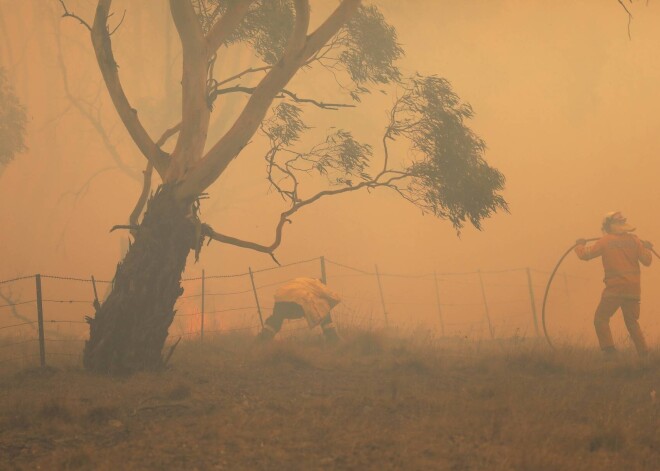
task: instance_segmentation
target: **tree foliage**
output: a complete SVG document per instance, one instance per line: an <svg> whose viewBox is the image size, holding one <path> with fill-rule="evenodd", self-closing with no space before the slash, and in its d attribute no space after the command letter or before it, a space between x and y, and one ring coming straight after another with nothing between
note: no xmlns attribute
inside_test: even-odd
<svg viewBox="0 0 660 471"><path fill-rule="evenodd" d="M0 67L0 167L4 167L13 160L16 154L26 150L25 139L25 127L27 123L27 117L25 108L18 99L13 88L9 83L4 69Z"/></svg>
<svg viewBox="0 0 660 471"><path fill-rule="evenodd" d="M473 109L469 104L461 102L446 79L434 76L425 77L415 76L404 85L404 93L393 109L393 121L388 131L388 137L394 138L400 136L408 138L418 159L404 171L412 177L406 191L415 204L438 217L450 220L456 228L461 228L467 220L479 229L483 220L499 209L507 210L507 204L499 193L504 187L505 177L485 161L483 155L486 148L485 142L467 126L466 121L473 117Z"/></svg>
<svg viewBox="0 0 660 471"><path fill-rule="evenodd" d="M383 137L385 160L381 171L374 169L376 162L373 146L356 141L351 132L343 129L331 130L323 142L304 152L300 151L298 143L301 134L308 129L304 122L300 108L283 102L275 108L271 117L264 121L261 130L270 139L271 149L266 155L269 181L294 207L302 201L300 187L301 178L312 173L321 174L331 186L345 185L346 191L363 187L389 187L424 211L451 222L458 231L468 222L480 230L483 220L499 210L507 210L507 203L499 192L504 189L505 178L498 170L490 166L484 159L486 146L483 140L470 129L468 122L474 115L472 106L462 102L447 80L439 77L416 75L410 78L398 80L398 88L402 93L391 109L390 120ZM391 157L387 142L405 138L409 145L412 161L407 163Z"/></svg>
<svg viewBox="0 0 660 471"><path fill-rule="evenodd" d="M275 228L275 242L265 245L219 234L204 224L201 239L205 237L271 254L281 243L283 227L297 211L325 197L364 189L389 188L427 213L448 220L459 232L467 222L480 230L484 219L508 207L501 193L504 187L504 176L484 160L485 142L468 127L474 110L457 96L446 79L436 76L404 75L397 64L404 53L394 28L375 5L364 4L359 0L342 0L314 31L309 29L310 0L170 0L171 12L183 46L182 121L168 130L179 134L173 153L167 154L147 134L122 89L112 52L109 21L111 0L100 0L93 26L77 18L90 29L101 69L118 112L137 144L165 183L176 183L180 199L193 203L243 152L259 129L271 144L265 156L267 181L288 204ZM394 96L389 122L385 123L381 151L370 142L360 142L349 129L329 125L322 141L303 150L300 137L310 129L305 118L306 107L328 110L363 106L362 97L375 89ZM302 69L316 69L332 78L349 103L326 103L322 97L304 97L289 87L290 81ZM213 107L216 100L233 92L251 95L227 132L214 144L206 142L210 112L224 107ZM233 44L249 48L260 63L239 71L216 68L216 58ZM399 140L409 142L409 152L400 156L401 145L391 150L390 143ZM307 184L312 176L320 176L324 189ZM75 16L65 8L65 16Z"/></svg>
<svg viewBox="0 0 660 471"><path fill-rule="evenodd" d="M395 62L405 53L398 42L395 28L387 23L382 13L373 5L361 6L330 42L329 42L312 60L336 72L344 73L351 82L350 86L344 85L353 100L360 101L360 95L369 91L367 84L387 84L398 80L402 76ZM227 45L242 43L249 45L260 60L269 65L274 65L280 60L288 42L295 20L294 0L259 0L254 2L241 24L225 43ZM196 11L204 31L208 31L237 0L196 0L195 5Z"/></svg>
<svg viewBox="0 0 660 471"><path fill-rule="evenodd" d="M361 94L369 92L375 86L393 84L401 94L390 113L391 119L384 136L384 152L388 152L387 141L402 138L408 139L415 158L413 163L403 167L401 160L387 157L383 171L373 170L377 163L372 145L358 142L349 130L331 128L324 141L304 151L300 149L299 136L309 129L305 122L303 109L292 102L280 102L259 128L272 144L266 155L268 181L291 205L288 211L295 210L311 197L302 197L302 177L317 174L333 187L345 186L340 191L379 186L391 188L426 212L450 221L458 231L468 222L480 229L484 220L498 210L507 210L507 204L499 192L504 188L504 176L484 160L485 144L467 125L473 114L471 106L460 101L447 80L436 76L424 77L420 75L404 78L396 63L404 53L398 41L396 32L375 5L363 5L345 24L331 41L308 62L310 66L319 65L332 73L340 86L354 101L359 102ZM265 64L275 65L283 53L295 18L295 8L292 0L261 1L254 2L244 21L226 44L247 43ZM233 2L229 0L198 0L197 11L205 30L209 29Z"/></svg>

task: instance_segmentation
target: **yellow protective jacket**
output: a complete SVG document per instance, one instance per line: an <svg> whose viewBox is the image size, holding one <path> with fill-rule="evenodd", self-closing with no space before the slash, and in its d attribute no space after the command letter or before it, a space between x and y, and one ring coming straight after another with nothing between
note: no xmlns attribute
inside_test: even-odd
<svg viewBox="0 0 660 471"><path fill-rule="evenodd" d="M293 302L299 304L303 309L307 321L310 328L312 328L320 323L323 318L329 313L331 309L339 303L340 299L337 293L329 289L318 279L301 277L290 280L282 285L275 291L274 298L275 302Z"/></svg>

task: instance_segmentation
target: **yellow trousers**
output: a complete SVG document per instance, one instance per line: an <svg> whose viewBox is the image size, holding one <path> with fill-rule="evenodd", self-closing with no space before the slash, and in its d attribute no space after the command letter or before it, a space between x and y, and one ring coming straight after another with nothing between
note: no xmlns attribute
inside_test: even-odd
<svg viewBox="0 0 660 471"><path fill-rule="evenodd" d="M606 349L614 347L614 343L609 323L610 319L620 307L622 311L626 327L639 355L644 357L648 352L648 348L645 339L638 321L640 314L640 303L639 299L628 298L619 296L603 296L595 313L594 324L601 349Z"/></svg>

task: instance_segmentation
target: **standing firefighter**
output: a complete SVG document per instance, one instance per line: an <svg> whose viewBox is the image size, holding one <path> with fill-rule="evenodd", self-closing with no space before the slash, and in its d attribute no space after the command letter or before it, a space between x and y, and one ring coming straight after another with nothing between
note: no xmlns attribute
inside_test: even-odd
<svg viewBox="0 0 660 471"><path fill-rule="evenodd" d="M331 311L340 301L339 295L326 287L320 280L312 278L296 278L285 283L276 290L274 297L275 303L273 313L265 322L264 327L257 339L264 341L269 341L278 333L285 319L295 319L306 318L310 329L320 324L327 342L336 343L339 339L331 315Z"/></svg>
<svg viewBox="0 0 660 471"><path fill-rule="evenodd" d="M581 260L588 260L601 256L603 265L605 288L595 314L594 324L601 349L608 355L616 352L609 324L609 320L619 308L621 308L627 329L640 357L648 356L648 348L639 324L641 288L640 279L640 262L647 267L652 263L651 242L643 241L631 233L636 229L628 224L626 218L619 212L607 213L603 221L602 228L604 236L588 247L584 239L578 240L575 252Z"/></svg>

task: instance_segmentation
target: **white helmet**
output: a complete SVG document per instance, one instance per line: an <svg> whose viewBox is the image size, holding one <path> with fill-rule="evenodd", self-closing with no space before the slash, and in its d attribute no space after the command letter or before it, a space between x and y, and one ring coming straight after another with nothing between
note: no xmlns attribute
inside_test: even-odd
<svg viewBox="0 0 660 471"><path fill-rule="evenodd" d="M602 231L605 233L619 234L633 231L637 228L627 223L627 220L620 211L614 211L606 214L603 219L602 224Z"/></svg>

